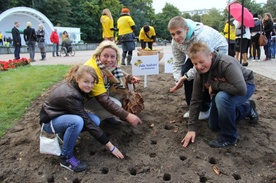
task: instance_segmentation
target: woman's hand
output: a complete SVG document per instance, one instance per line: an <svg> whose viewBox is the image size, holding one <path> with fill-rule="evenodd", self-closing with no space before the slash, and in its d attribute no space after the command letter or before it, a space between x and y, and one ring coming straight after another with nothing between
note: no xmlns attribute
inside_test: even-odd
<svg viewBox="0 0 276 183"><path fill-rule="evenodd" d="M131 125L135 127L139 124L143 124L142 123L141 119L137 116L131 113L129 113L127 117L126 118L126 119Z"/></svg>
<svg viewBox="0 0 276 183"><path fill-rule="evenodd" d="M137 83L141 82L140 81L140 78L133 76L132 75L131 82L132 84Z"/></svg>

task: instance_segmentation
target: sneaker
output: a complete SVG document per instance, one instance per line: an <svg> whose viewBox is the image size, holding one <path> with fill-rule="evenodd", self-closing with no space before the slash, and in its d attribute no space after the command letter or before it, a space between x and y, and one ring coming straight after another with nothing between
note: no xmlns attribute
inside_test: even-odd
<svg viewBox="0 0 276 183"><path fill-rule="evenodd" d="M77 159L73 156L71 158L67 159L63 156L61 156L60 160L60 164L62 168L63 167L67 169L72 171L79 172L83 171L87 169L87 164Z"/></svg>
<svg viewBox="0 0 276 183"><path fill-rule="evenodd" d="M236 145L237 141L238 140L236 140L232 142L222 141L224 140L219 139L217 140L213 140L209 142L209 146L215 148L220 148L229 146Z"/></svg>
<svg viewBox="0 0 276 183"><path fill-rule="evenodd" d="M121 123L121 121L116 119L115 117L108 117L110 118L106 118L104 121L108 123L116 125L120 125Z"/></svg>
<svg viewBox="0 0 276 183"><path fill-rule="evenodd" d="M209 118L209 114L210 110L209 110L205 112L200 112L199 117L198 119L201 120L205 120ZM189 118L189 111L187 111L183 116L183 118Z"/></svg>
<svg viewBox="0 0 276 183"><path fill-rule="evenodd" d="M189 111L187 111L183 116L183 118L189 118Z"/></svg>
<svg viewBox="0 0 276 183"><path fill-rule="evenodd" d="M207 120L209 118L210 110L209 110L205 112L200 111L202 112L199 113L199 118L197 119L202 120Z"/></svg>
<svg viewBox="0 0 276 183"><path fill-rule="evenodd" d="M266 58L262 61L267 61L271 59L268 58Z"/></svg>
<svg viewBox="0 0 276 183"><path fill-rule="evenodd" d="M258 122L258 116L259 118L258 114L256 110L256 105L255 101L251 100L249 100L249 103L251 107L250 115L248 116L250 120L249 124L250 123L253 124L257 124Z"/></svg>

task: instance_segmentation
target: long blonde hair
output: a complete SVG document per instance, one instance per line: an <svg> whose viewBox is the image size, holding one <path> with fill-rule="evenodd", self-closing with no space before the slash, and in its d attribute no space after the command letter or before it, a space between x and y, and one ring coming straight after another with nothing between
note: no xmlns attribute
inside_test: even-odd
<svg viewBox="0 0 276 183"><path fill-rule="evenodd" d="M65 77L65 79L68 83L72 82L76 82L76 80L82 78L84 74L84 73L88 73L89 74L94 78L94 82L97 83L98 83L99 80L95 70L90 66L86 65L76 65L72 67L71 68L68 72Z"/></svg>
<svg viewBox="0 0 276 183"><path fill-rule="evenodd" d="M113 22L113 19L112 14L110 10L106 8L107 9L103 9L102 14L103 15L107 15Z"/></svg>

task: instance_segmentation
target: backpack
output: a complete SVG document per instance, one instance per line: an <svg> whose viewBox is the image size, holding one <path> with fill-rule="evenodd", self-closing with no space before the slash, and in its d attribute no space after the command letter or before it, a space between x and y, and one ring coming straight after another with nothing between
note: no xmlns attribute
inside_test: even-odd
<svg viewBox="0 0 276 183"><path fill-rule="evenodd" d="M242 30L241 29L242 27L236 29L236 36L240 36L246 33L246 29L245 31L246 27L243 25L243 32L241 32Z"/></svg>

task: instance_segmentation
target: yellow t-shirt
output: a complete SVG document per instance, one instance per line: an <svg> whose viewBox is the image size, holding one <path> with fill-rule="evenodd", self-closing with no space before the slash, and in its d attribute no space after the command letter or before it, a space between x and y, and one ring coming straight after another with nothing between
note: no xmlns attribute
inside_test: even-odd
<svg viewBox="0 0 276 183"><path fill-rule="evenodd" d="M95 69L96 72L98 76L99 80L98 84L95 84L94 87L89 95L92 97L93 96L97 96L102 94L106 92L107 92L106 88L105 88L103 75L101 70L98 66L96 62L96 59L92 57L88 60L88 61L84 63L84 65L88 65Z"/></svg>
<svg viewBox="0 0 276 183"><path fill-rule="evenodd" d="M153 42L153 39L149 39L153 36L157 36L156 35L154 27L150 26L149 25L150 30L147 32L147 36L146 33L144 31L143 26L141 29L139 34L139 38L140 42L142 40L145 42Z"/></svg>
<svg viewBox="0 0 276 183"><path fill-rule="evenodd" d="M235 40L236 38L236 31L235 26L232 26L230 25L230 33L229 31L230 35L230 40ZM229 24L227 23L226 22L224 29L224 35L227 40L228 38L228 26Z"/></svg>
<svg viewBox="0 0 276 183"><path fill-rule="evenodd" d="M128 15L123 15L125 16L121 16L117 21L117 28L119 29L118 34L118 36L126 34L129 34L133 32L133 29L132 31L131 26L135 25L135 23L132 18L132 17Z"/></svg>
<svg viewBox="0 0 276 183"><path fill-rule="evenodd" d="M114 28L114 24L112 19L111 19L106 15L102 15L100 21L102 25L103 32L102 33L102 37L105 38L109 38L114 37L114 31L109 29Z"/></svg>

